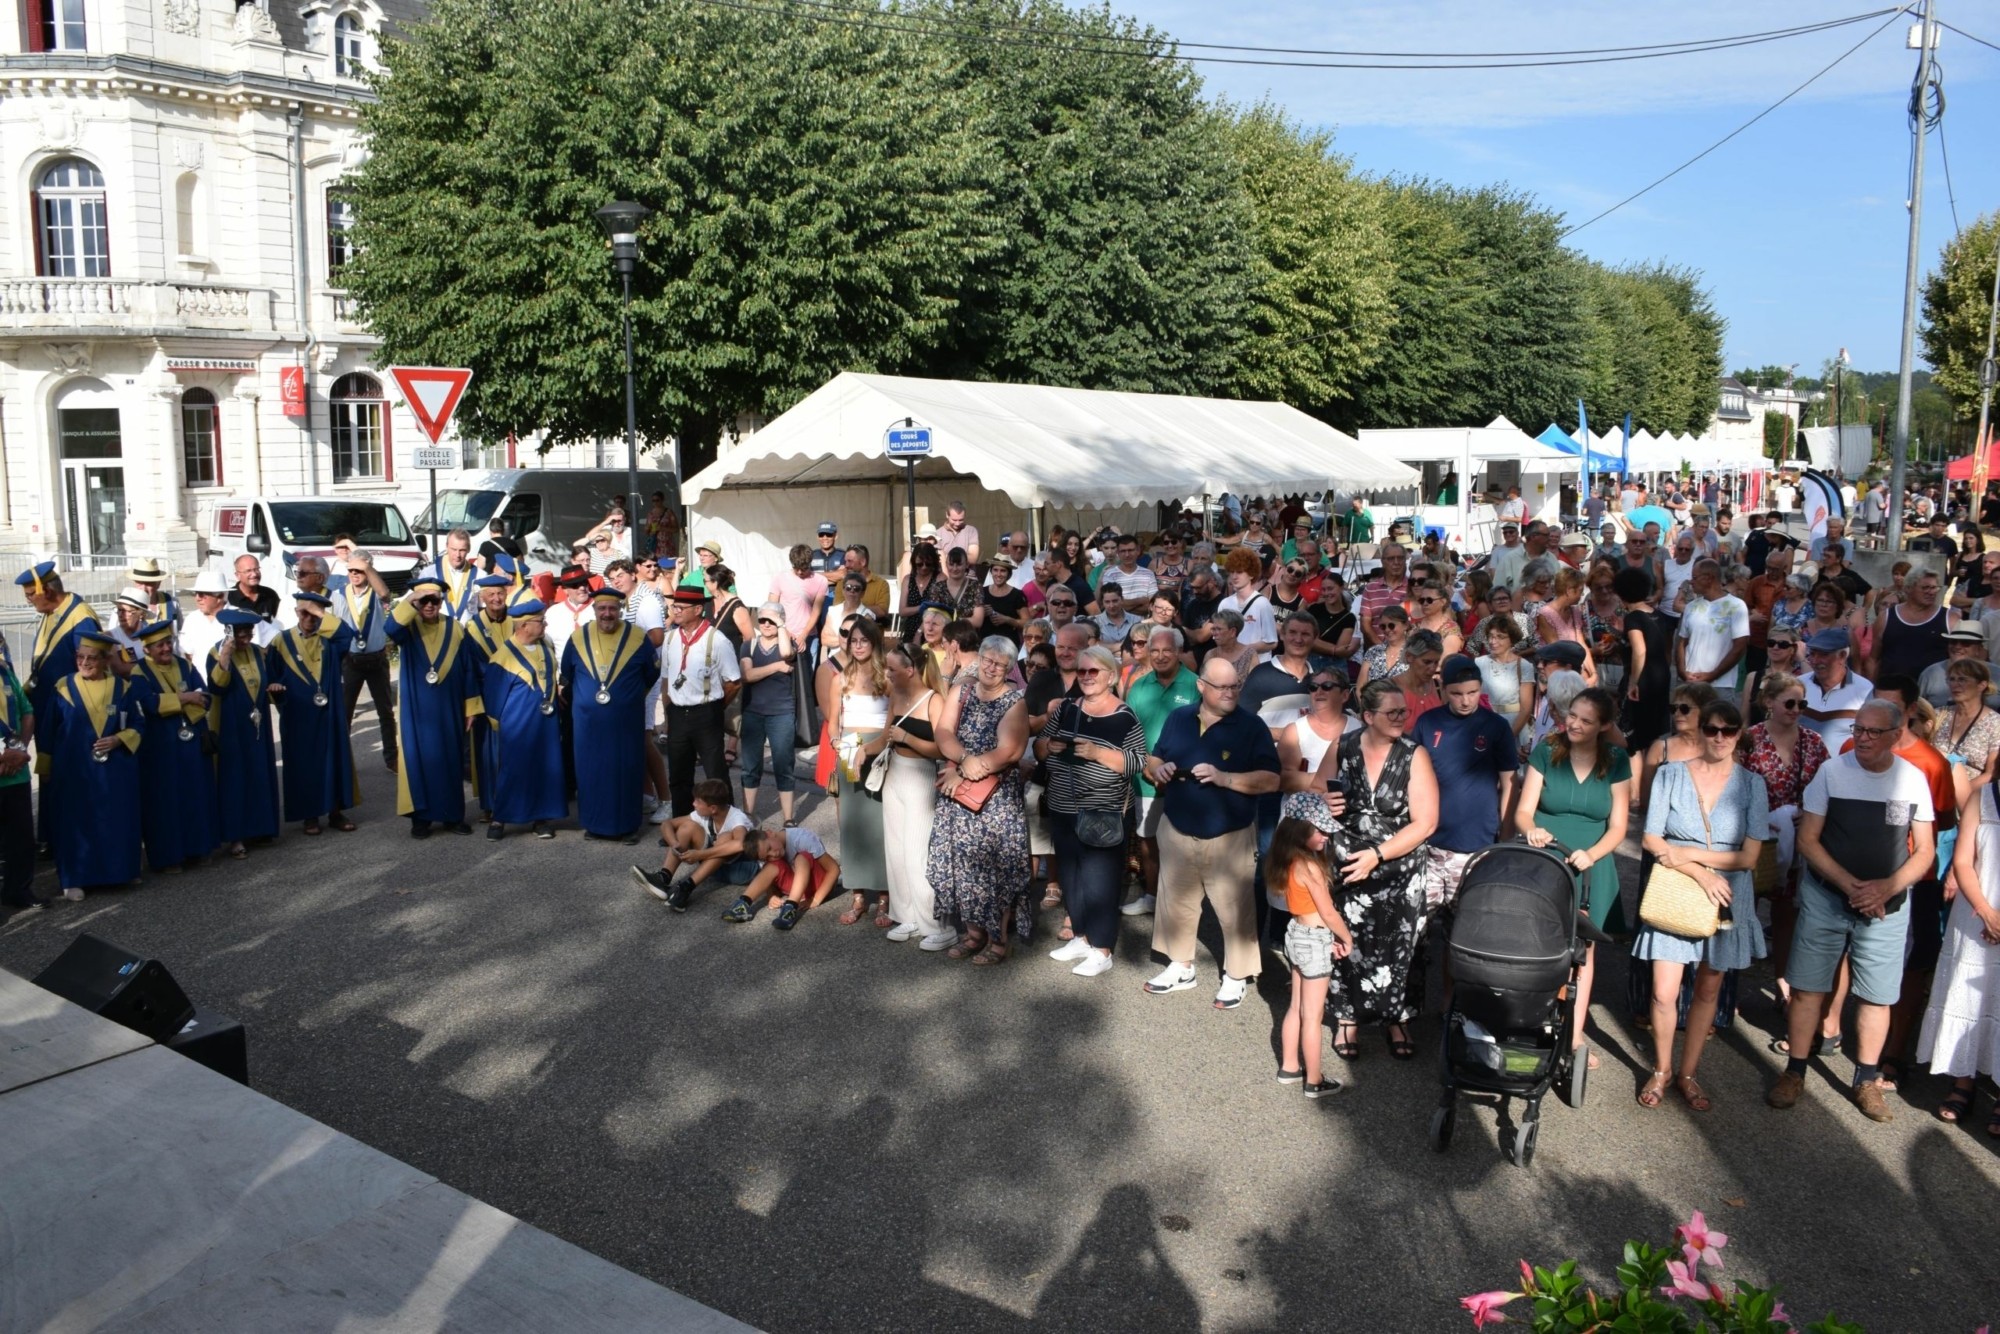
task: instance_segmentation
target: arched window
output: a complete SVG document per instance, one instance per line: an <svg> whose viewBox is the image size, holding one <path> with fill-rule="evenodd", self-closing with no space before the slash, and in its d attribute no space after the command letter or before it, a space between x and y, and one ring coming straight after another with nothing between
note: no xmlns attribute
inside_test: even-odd
<svg viewBox="0 0 2000 1334"><path fill-rule="evenodd" d="M333 34L334 68L336 77L354 79L364 78L367 70L364 61L364 30L359 19L351 14L342 14L335 21Z"/></svg>
<svg viewBox="0 0 2000 1334"><path fill-rule="evenodd" d="M87 29L84 0L40 0L28 6L29 22L28 38L32 50L40 52L81 52L87 50Z"/></svg>
<svg viewBox="0 0 2000 1334"><path fill-rule="evenodd" d="M184 391L181 401L181 422L185 485L190 487L219 485L221 481L219 425L216 397L208 389L191 388Z"/></svg>
<svg viewBox="0 0 2000 1334"><path fill-rule="evenodd" d="M97 168L82 159L68 158L55 162L41 174L35 195L40 273L46 277L109 278L110 274L105 181Z"/></svg>
<svg viewBox="0 0 2000 1334"><path fill-rule="evenodd" d="M329 396L330 403L333 482L388 479L388 440L386 426L386 405L379 381L363 373L350 373L336 381Z"/></svg>

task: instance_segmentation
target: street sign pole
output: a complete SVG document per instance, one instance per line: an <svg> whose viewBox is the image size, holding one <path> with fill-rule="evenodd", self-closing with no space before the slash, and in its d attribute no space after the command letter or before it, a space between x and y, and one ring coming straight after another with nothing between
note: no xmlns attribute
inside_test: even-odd
<svg viewBox="0 0 2000 1334"><path fill-rule="evenodd" d="M889 460L902 463L906 470L906 499L908 534L907 549L914 549L916 526L915 468L918 462L930 454L932 446L932 433L929 427L917 427L912 418L905 416L900 427L891 426L885 434L885 453Z"/></svg>

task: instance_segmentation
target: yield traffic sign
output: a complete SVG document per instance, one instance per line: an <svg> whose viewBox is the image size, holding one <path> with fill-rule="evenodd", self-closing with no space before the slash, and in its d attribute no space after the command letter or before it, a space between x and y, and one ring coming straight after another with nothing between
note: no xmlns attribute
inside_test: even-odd
<svg viewBox="0 0 2000 1334"><path fill-rule="evenodd" d="M390 367L389 373L401 390L412 415L434 446L439 442L452 417L472 374L469 368L413 367Z"/></svg>

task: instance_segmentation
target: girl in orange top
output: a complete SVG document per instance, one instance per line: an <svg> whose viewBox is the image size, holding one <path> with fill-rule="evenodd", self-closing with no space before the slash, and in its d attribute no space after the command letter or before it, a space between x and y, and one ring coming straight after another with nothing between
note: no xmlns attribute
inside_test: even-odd
<svg viewBox="0 0 2000 1334"><path fill-rule="evenodd" d="M1315 1100L1339 1092L1340 1082L1322 1078L1320 1030L1334 959L1346 957L1353 944L1348 926L1333 903L1323 855L1327 846L1327 835L1307 821L1288 817L1280 821L1263 864L1268 882L1284 884L1286 908L1291 918L1285 933L1285 954L1291 965L1291 1003L1283 1024L1281 1063L1276 1079L1283 1084L1304 1081L1304 1093ZM1309 1030L1313 1035L1309 1043L1303 1036Z"/></svg>

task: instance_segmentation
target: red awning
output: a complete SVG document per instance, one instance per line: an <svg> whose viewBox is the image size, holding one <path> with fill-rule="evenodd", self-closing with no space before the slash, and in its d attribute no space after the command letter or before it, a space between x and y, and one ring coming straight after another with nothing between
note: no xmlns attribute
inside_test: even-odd
<svg viewBox="0 0 2000 1334"><path fill-rule="evenodd" d="M1971 479L1974 473L1975 455L1969 454L1949 461L1946 470L1946 478L1951 481L1966 481ZM1989 479L2000 480L2000 440L1990 441L1987 447L1987 468Z"/></svg>

